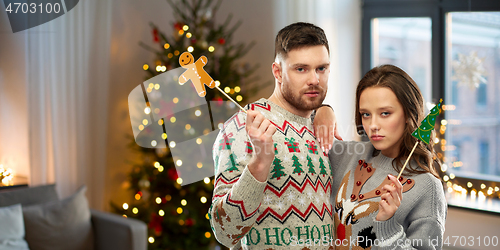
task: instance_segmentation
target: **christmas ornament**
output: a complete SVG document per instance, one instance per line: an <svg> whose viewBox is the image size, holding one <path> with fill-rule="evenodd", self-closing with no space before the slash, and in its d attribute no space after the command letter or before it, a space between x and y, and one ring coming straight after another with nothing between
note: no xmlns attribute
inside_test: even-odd
<svg viewBox="0 0 500 250"><path fill-rule="evenodd" d="M454 75L452 77L453 80L457 80L459 86L468 86L472 91L474 88L478 88L480 83L486 84L486 78L483 76L487 73L483 65L484 58L479 58L476 51L472 51L468 56L460 53L458 53L458 60L452 62L452 66L454 71Z"/></svg>

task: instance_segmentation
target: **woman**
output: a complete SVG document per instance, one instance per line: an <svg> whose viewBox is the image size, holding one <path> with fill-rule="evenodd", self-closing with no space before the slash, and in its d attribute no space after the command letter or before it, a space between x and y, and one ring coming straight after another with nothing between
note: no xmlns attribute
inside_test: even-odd
<svg viewBox="0 0 500 250"><path fill-rule="evenodd" d="M441 249L447 208L442 185L436 170L440 165L433 148L432 142L428 145L420 141L401 177L396 179L417 139L410 135L425 117L424 103L422 95L418 87L411 77L398 67L390 65L376 67L366 73L357 86L355 122L361 133L369 138L369 142L335 142L329 152L333 173L332 195L334 208L335 240L336 249ZM328 108L319 108L314 121L316 127L331 124L333 112ZM322 137L322 142L329 140Z"/></svg>

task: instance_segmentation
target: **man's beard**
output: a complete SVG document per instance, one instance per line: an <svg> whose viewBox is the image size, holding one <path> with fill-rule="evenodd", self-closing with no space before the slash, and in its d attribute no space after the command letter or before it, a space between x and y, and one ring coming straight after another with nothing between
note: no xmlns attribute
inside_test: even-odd
<svg viewBox="0 0 500 250"><path fill-rule="evenodd" d="M306 111L311 111L316 109L320 107L322 103L326 96L326 91L325 91L320 87L313 87L306 90L305 92L310 91L317 91L319 92L319 96L316 101L312 102L308 102L304 101L301 100L301 96L302 96L300 92L295 94L294 93L289 87L287 84L283 84L283 88L282 90L284 99L291 105L297 109L297 110Z"/></svg>

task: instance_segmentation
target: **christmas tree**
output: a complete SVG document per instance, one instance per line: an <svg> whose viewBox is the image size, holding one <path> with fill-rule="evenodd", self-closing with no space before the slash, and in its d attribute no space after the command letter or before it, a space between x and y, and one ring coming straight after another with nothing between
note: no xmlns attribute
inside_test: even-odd
<svg viewBox="0 0 500 250"><path fill-rule="evenodd" d="M314 169L314 164L313 166L312 160L309 156L308 154L307 158L308 162L307 166L309 167L308 172L309 173L311 173L313 175L316 173Z"/></svg>
<svg viewBox="0 0 500 250"><path fill-rule="evenodd" d="M299 163L299 160L297 156L295 155L292 156L293 164L292 166L295 167L293 173L298 173L299 177L301 173L304 173L303 169L300 167L303 165Z"/></svg>
<svg viewBox="0 0 500 250"><path fill-rule="evenodd" d="M175 168L183 163L171 156L175 146L174 137L177 143L195 138L199 133L204 135L216 130L217 124L222 123L237 110L223 109L224 96L216 90L208 89L205 98L209 107L211 123L193 122L189 124L180 120L176 121L176 117L194 117L194 110L186 109L184 114L167 115L157 122L165 132L160 137L165 140L166 147L162 148L158 147L146 148L137 145L137 138L131 140L131 146L140 152L141 156L132 161L133 167L126 184L128 190L132 193L131 198L119 205L111 203L115 212L127 217L135 218L146 222L148 226L148 250L181 249L212 249L216 246L220 246L215 239L211 230L207 212L210 206L213 189L213 179L207 177L200 181L184 186L180 186L189 174ZM217 24L215 17L221 1L206 0L180 1L167 0L176 20L171 25L167 33L161 32L159 26L151 24L153 42L141 42L140 45L155 55L154 62L141 64L146 73L146 80L172 70L179 68L179 55L186 51L190 52L196 59L206 55L208 62L204 68L214 80L219 81L222 89L236 101L242 102L261 85L253 84L253 88L241 88L257 80L252 74L258 66L239 61L251 48L255 44L233 43L233 34L242 22L231 25L231 15L221 24ZM176 98L166 100L163 95L159 102L162 112L176 110L177 106L189 101ZM152 82L144 91L145 98L151 98L150 92L158 87ZM193 166L181 165L187 169L205 169L209 167L200 163ZM167 124L173 128L179 128L180 133L170 133L164 129ZM221 119L216 120L213 112L225 112ZM152 130L141 124L139 129L146 134ZM211 102L221 105L210 107ZM237 160L232 156L230 164ZM157 112L151 109L146 112Z"/></svg>
<svg viewBox="0 0 500 250"><path fill-rule="evenodd" d="M226 171L230 171L228 172L236 171L239 169L236 167L236 163L235 159L237 157L233 154L235 153L231 153L229 157L230 159L227 163L226 165L230 167L225 170Z"/></svg>
<svg viewBox="0 0 500 250"><path fill-rule="evenodd" d="M273 163L274 168L271 171L273 174L271 178L277 178L277 180L279 180L281 176L286 176L286 174L282 171L284 168L281 164L282 161L280 159L276 158L274 158Z"/></svg>
<svg viewBox="0 0 500 250"><path fill-rule="evenodd" d="M321 170L319 174L324 176L327 175L326 168L325 164L324 166L324 160L323 162L322 158L319 158L320 165L319 167Z"/></svg>
<svg viewBox="0 0 500 250"><path fill-rule="evenodd" d="M440 102L435 106L431 109L430 113L422 122L418 129L413 132L412 135L413 136L429 145L431 134L434 129L435 124L437 116L439 115L441 111L442 101L441 99Z"/></svg>

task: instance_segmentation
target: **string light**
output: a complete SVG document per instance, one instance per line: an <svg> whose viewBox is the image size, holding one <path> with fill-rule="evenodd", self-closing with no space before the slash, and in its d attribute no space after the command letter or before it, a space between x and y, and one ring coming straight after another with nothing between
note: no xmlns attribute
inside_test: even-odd
<svg viewBox="0 0 500 250"><path fill-rule="evenodd" d="M237 101L240 102L242 101L243 97L240 95L239 94L236 98Z"/></svg>
<svg viewBox="0 0 500 250"><path fill-rule="evenodd" d="M205 235L206 238L210 238L211 237L211 233L210 232L206 232Z"/></svg>
<svg viewBox="0 0 500 250"><path fill-rule="evenodd" d="M162 134L162 139L164 139L164 140L168 138L167 134L165 133Z"/></svg>
<svg viewBox="0 0 500 250"><path fill-rule="evenodd" d="M182 206L186 206L187 204L187 202L184 198L182 201L181 199L181 204Z"/></svg>
<svg viewBox="0 0 500 250"><path fill-rule="evenodd" d="M151 110L150 107L146 107L144 110L145 114L150 114Z"/></svg>
<svg viewBox="0 0 500 250"><path fill-rule="evenodd" d="M229 93L231 89L229 88L231 87L225 87L224 90L226 93Z"/></svg>
<svg viewBox="0 0 500 250"><path fill-rule="evenodd" d="M211 45L208 49L209 52L214 52L215 48L212 46Z"/></svg>
<svg viewBox="0 0 500 250"><path fill-rule="evenodd" d="M176 105L179 101L180 100L176 97L175 98L174 96L173 101Z"/></svg>
<svg viewBox="0 0 500 250"><path fill-rule="evenodd" d="M155 200L155 201L157 204L161 204L162 200L160 197L157 197Z"/></svg>
<svg viewBox="0 0 500 250"><path fill-rule="evenodd" d="M184 30L180 30L179 29L178 34L182 36L184 34Z"/></svg>
<svg viewBox="0 0 500 250"><path fill-rule="evenodd" d="M149 237L148 240L150 244L151 242L151 244L155 242L155 239L153 237Z"/></svg>
<svg viewBox="0 0 500 250"><path fill-rule="evenodd" d="M241 88L238 86L237 85L234 89L235 92L238 93L240 92Z"/></svg>
<svg viewBox="0 0 500 250"><path fill-rule="evenodd" d="M175 52L174 50L174 55L177 56L181 53L177 50Z"/></svg>
<svg viewBox="0 0 500 250"><path fill-rule="evenodd" d="M204 178L204 183L207 184L211 183L210 182L210 179L207 177Z"/></svg>
<svg viewBox="0 0 500 250"><path fill-rule="evenodd" d="M129 206L127 203L124 203L122 207L123 207L124 210L128 210Z"/></svg>
<svg viewBox="0 0 500 250"><path fill-rule="evenodd" d="M158 214L163 217L165 214L164 210L159 210Z"/></svg>
<svg viewBox="0 0 500 250"><path fill-rule="evenodd" d="M181 219L178 221L179 225L182 225L180 226L184 225L184 220Z"/></svg>
<svg viewBox="0 0 500 250"><path fill-rule="evenodd" d="M470 182L468 182L467 185L468 188L472 188L473 184Z"/></svg>
<svg viewBox="0 0 500 250"><path fill-rule="evenodd" d="M157 141L156 140L152 140L151 143L152 146L155 147L157 146Z"/></svg>
<svg viewBox="0 0 500 250"><path fill-rule="evenodd" d="M165 42L164 47L165 49L169 49L170 48L170 44L166 43Z"/></svg>
<svg viewBox="0 0 500 250"><path fill-rule="evenodd" d="M190 28L189 27L188 25L184 25L182 29L185 31L186 31Z"/></svg>
<svg viewBox="0 0 500 250"><path fill-rule="evenodd" d="M143 125L139 125L138 127L141 132L144 128L144 126Z"/></svg>
<svg viewBox="0 0 500 250"><path fill-rule="evenodd" d="M201 144L202 143L202 139L201 138L197 138L196 141L197 144Z"/></svg>
<svg viewBox="0 0 500 250"><path fill-rule="evenodd" d="M164 171L164 167L162 166L161 165L158 169L159 172L163 172Z"/></svg>
<svg viewBox="0 0 500 250"><path fill-rule="evenodd" d="M187 34L186 32L186 37L189 38L193 37L192 36L192 35L189 31Z"/></svg>
<svg viewBox="0 0 500 250"><path fill-rule="evenodd" d="M171 148L175 148L176 145L175 141L171 141L169 145Z"/></svg>
<svg viewBox="0 0 500 250"><path fill-rule="evenodd" d="M206 213L206 216L205 216L208 221L210 218L208 213Z"/></svg>
<svg viewBox="0 0 500 250"><path fill-rule="evenodd" d="M177 209L177 213L180 214L182 214L183 210L181 207L178 207Z"/></svg>
<svg viewBox="0 0 500 250"><path fill-rule="evenodd" d="M185 127L186 130L190 130L191 129L191 125L190 124L186 124Z"/></svg>
<svg viewBox="0 0 500 250"><path fill-rule="evenodd" d="M159 126L163 125L164 121L163 123L163 119L161 119L158 121L158 125L161 125Z"/></svg>
<svg viewBox="0 0 500 250"><path fill-rule="evenodd" d="M148 70L149 69L149 65L148 64L144 64L143 67L144 70Z"/></svg>
<svg viewBox="0 0 500 250"><path fill-rule="evenodd" d="M141 195L139 194L135 194L135 198L136 200L140 200L141 199Z"/></svg>
<svg viewBox="0 0 500 250"><path fill-rule="evenodd" d="M173 54L172 53L168 53L167 57L170 58L174 57L173 56Z"/></svg>
<svg viewBox="0 0 500 250"><path fill-rule="evenodd" d="M218 80L215 81L216 86L220 86L220 81Z"/></svg>
<svg viewBox="0 0 500 250"><path fill-rule="evenodd" d="M171 123L175 123L176 122L176 118L175 117L171 117L170 120Z"/></svg>
<svg viewBox="0 0 500 250"><path fill-rule="evenodd" d="M176 182L180 185L180 184L184 183L183 182L182 178L178 177L180 178L177 178Z"/></svg>
<svg viewBox="0 0 500 250"><path fill-rule="evenodd" d="M194 50L195 49L191 46L190 45L187 49L188 52L193 52Z"/></svg>
<svg viewBox="0 0 500 250"><path fill-rule="evenodd" d="M200 110L197 110L196 109L195 114L198 118L201 114L201 111Z"/></svg>
<svg viewBox="0 0 500 250"><path fill-rule="evenodd" d="M204 165L200 162L198 162L197 165L198 168L202 168L203 166Z"/></svg>
<svg viewBox="0 0 500 250"><path fill-rule="evenodd" d="M132 210L132 211L134 214L138 214L139 211L137 207L134 207Z"/></svg>
<svg viewBox="0 0 500 250"><path fill-rule="evenodd" d="M203 196L200 198L201 203L206 203L207 202L207 198Z"/></svg>

